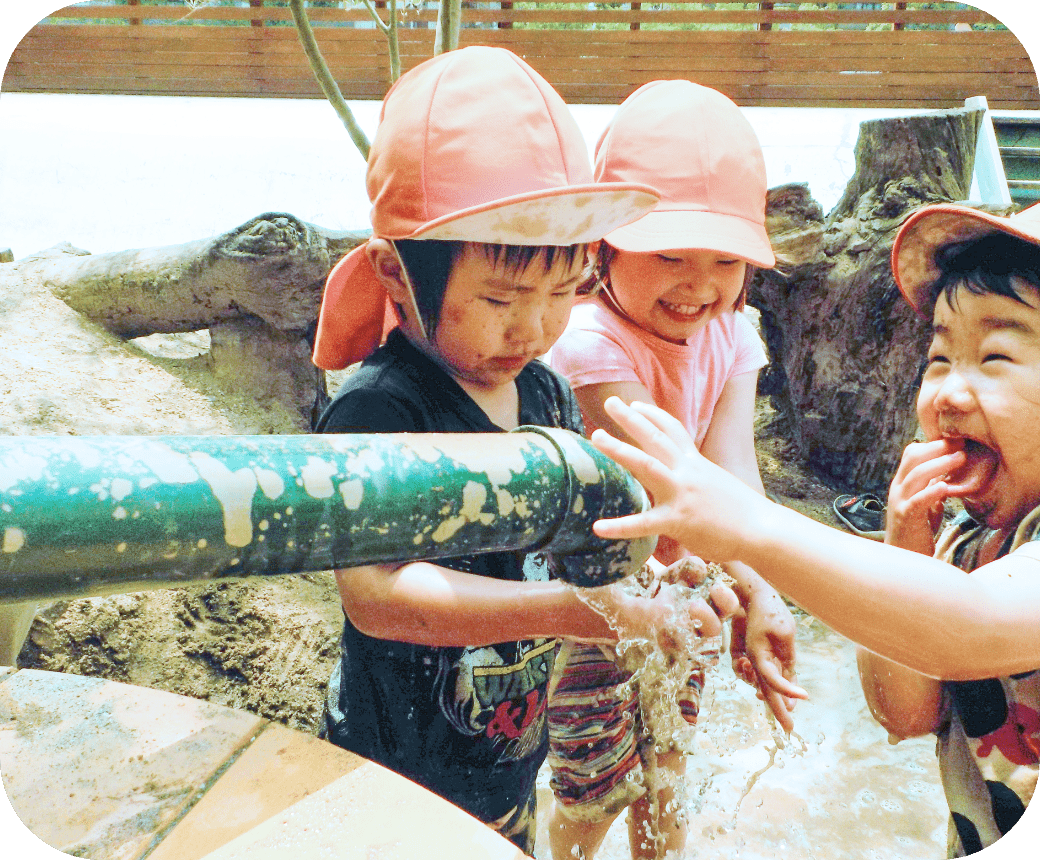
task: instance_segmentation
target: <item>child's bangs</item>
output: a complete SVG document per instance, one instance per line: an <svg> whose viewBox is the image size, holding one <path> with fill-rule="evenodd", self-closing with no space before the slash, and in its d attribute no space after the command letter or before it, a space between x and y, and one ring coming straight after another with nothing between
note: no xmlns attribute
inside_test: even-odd
<svg viewBox="0 0 1040 860"><path fill-rule="evenodd" d="M951 243L941 247L935 252L935 263L940 272L929 292L930 305L933 309L940 296L944 296L950 305L954 305L957 291L962 287L974 295L996 294L1024 304L1030 304L1015 284L1016 279L1028 284L1040 293L1040 246L1003 232L994 232L966 242Z"/></svg>
<svg viewBox="0 0 1040 860"><path fill-rule="evenodd" d="M548 245L513 245L486 243L482 245L487 258L496 268L500 267L513 272L524 272L536 261L540 259L544 273L549 272L562 261L567 268L572 267L576 259L583 259L588 247L585 243L564 246Z"/></svg>
<svg viewBox="0 0 1040 860"><path fill-rule="evenodd" d="M603 286L609 283L609 273L610 265L617 253L617 249L604 240L599 245L597 256L594 262L594 271L589 281L589 285L583 294L595 294ZM745 273L742 288L734 304L734 311L741 311L745 308L749 291L759 267L745 260Z"/></svg>

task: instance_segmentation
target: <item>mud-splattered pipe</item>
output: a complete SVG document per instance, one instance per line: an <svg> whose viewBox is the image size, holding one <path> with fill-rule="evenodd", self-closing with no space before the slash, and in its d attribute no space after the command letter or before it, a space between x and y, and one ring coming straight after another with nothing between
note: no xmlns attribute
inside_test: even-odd
<svg viewBox="0 0 1040 860"><path fill-rule="evenodd" d="M2 437L0 446L0 603L73 597L171 586L197 580L299 573L385 561L440 558L488 551L545 549L558 560L560 577L576 585L595 586L615 581L638 568L652 552L652 541L604 541L591 533L594 520L641 510L647 498L636 480L579 436L568 431L523 426L510 434L449 434L154 437Z"/></svg>

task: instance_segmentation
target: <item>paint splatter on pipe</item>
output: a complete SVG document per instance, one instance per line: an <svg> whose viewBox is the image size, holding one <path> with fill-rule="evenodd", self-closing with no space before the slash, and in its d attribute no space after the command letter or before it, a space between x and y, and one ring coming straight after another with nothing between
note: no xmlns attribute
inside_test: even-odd
<svg viewBox="0 0 1040 860"><path fill-rule="evenodd" d="M578 586L605 585L636 571L653 551L653 541L606 541L591 533L594 520L643 510L647 503L644 491L631 475L573 432L525 426L507 434L393 434L161 437L0 437L0 602L67 598L170 586L201 580L303 573L373 563L439 558L506 550L539 550L552 554L559 577Z"/></svg>

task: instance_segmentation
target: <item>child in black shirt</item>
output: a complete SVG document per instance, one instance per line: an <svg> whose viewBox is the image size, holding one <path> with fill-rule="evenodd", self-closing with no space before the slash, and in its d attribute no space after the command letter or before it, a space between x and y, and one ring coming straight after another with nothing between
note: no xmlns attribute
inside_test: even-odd
<svg viewBox="0 0 1040 860"><path fill-rule="evenodd" d="M369 161L368 188L372 201L373 238L339 263L328 280L315 347L315 363L327 369L341 368L371 353L386 327L397 324L380 347L348 379L319 422L320 432L504 432L525 423L581 431L580 415L568 384L538 360L564 330L577 288L588 279L587 244L652 208L656 195L643 185L593 183L584 140L559 95L528 65L506 50L473 47L440 55L404 75L387 95ZM535 779L546 753L545 699L558 636L615 641L616 632L566 584L549 578L547 559L535 553L501 552L438 561L375 565L336 571L345 613L342 656L330 682L326 726L329 740L393 769L440 794L498 830L527 852L533 852ZM675 611L676 591L665 585L653 600L631 597L609 586L598 590L627 628L650 629ZM718 616L702 601L691 606L683 621L711 636L720 628ZM732 593L719 588L714 599L722 614L737 605Z"/></svg>

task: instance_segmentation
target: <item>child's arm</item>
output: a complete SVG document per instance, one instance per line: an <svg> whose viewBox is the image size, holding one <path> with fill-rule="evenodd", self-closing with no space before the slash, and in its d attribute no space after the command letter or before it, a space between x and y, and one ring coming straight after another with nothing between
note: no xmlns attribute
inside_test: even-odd
<svg viewBox="0 0 1040 860"><path fill-rule="evenodd" d="M889 490L887 510L885 543L928 556L934 555L936 533L941 520L946 487L941 478L961 464L963 456L948 439L936 442L911 444L905 449ZM893 735L900 738L916 737L938 731L943 719L942 683L861 647L857 651L857 662L861 684L867 703L875 719Z"/></svg>
<svg viewBox="0 0 1040 860"><path fill-rule="evenodd" d="M777 592L750 567L737 561L722 565L736 582L735 590L746 615L744 620L734 620L733 661L735 673L756 687L784 729L789 732L793 727L789 712L793 707L791 683L795 682L795 624L790 612ZM758 370L737 375L727 382L715 406L710 424L700 449L703 455L757 492L764 495L754 443L754 415Z"/></svg>
<svg viewBox="0 0 1040 860"><path fill-rule="evenodd" d="M867 704L873 716L891 735L903 739L935 733L941 728L943 713L942 682L873 653L860 646L857 650L857 663L861 684Z"/></svg>
<svg viewBox="0 0 1040 860"><path fill-rule="evenodd" d="M336 576L345 613L360 631L372 637L433 646L476 646L541 637L567 637L614 643L619 635L608 619L590 607L582 596L593 599L628 636L658 635L662 642L670 642L677 627L708 637L721 632L721 620L737 609L737 599L726 586L714 586L710 596L712 607L704 599L681 604L677 587L665 586L651 599L636 597L615 586L586 589L581 597L578 589L560 581L508 581L457 571L427 562L412 562L401 565L374 565L338 570Z"/></svg>
<svg viewBox="0 0 1040 860"><path fill-rule="evenodd" d="M968 575L936 559L838 531L771 502L699 455L682 426L668 415L642 403L632 409L613 399L605 408L645 450L640 450L598 432L592 442L635 474L655 500L651 511L595 524L595 531L603 537L626 538L667 531L701 557L745 561L778 589L841 634L875 652L932 677L954 680L977 680L1035 670L1040 664L1040 638L1036 622L1040 614L1040 553L1034 542Z"/></svg>
<svg viewBox="0 0 1040 860"><path fill-rule="evenodd" d="M757 687L783 728L789 732L793 726L789 714L792 704L789 698L804 698L804 693L794 685L794 622L782 600L772 587L747 566L737 563L724 566L736 582L736 592L747 617L741 628L743 635L735 637L734 670L746 681ZM763 493L754 446L753 426L757 371L738 375L727 382L717 403L701 450L707 457ZM640 382L622 381L581 386L575 392L585 420L587 432L600 428L620 438L628 438L623 429L604 408L605 401L612 396L627 402L651 402L651 395ZM687 554L680 543L662 534L654 556L666 566ZM738 649L742 642L746 651Z"/></svg>

